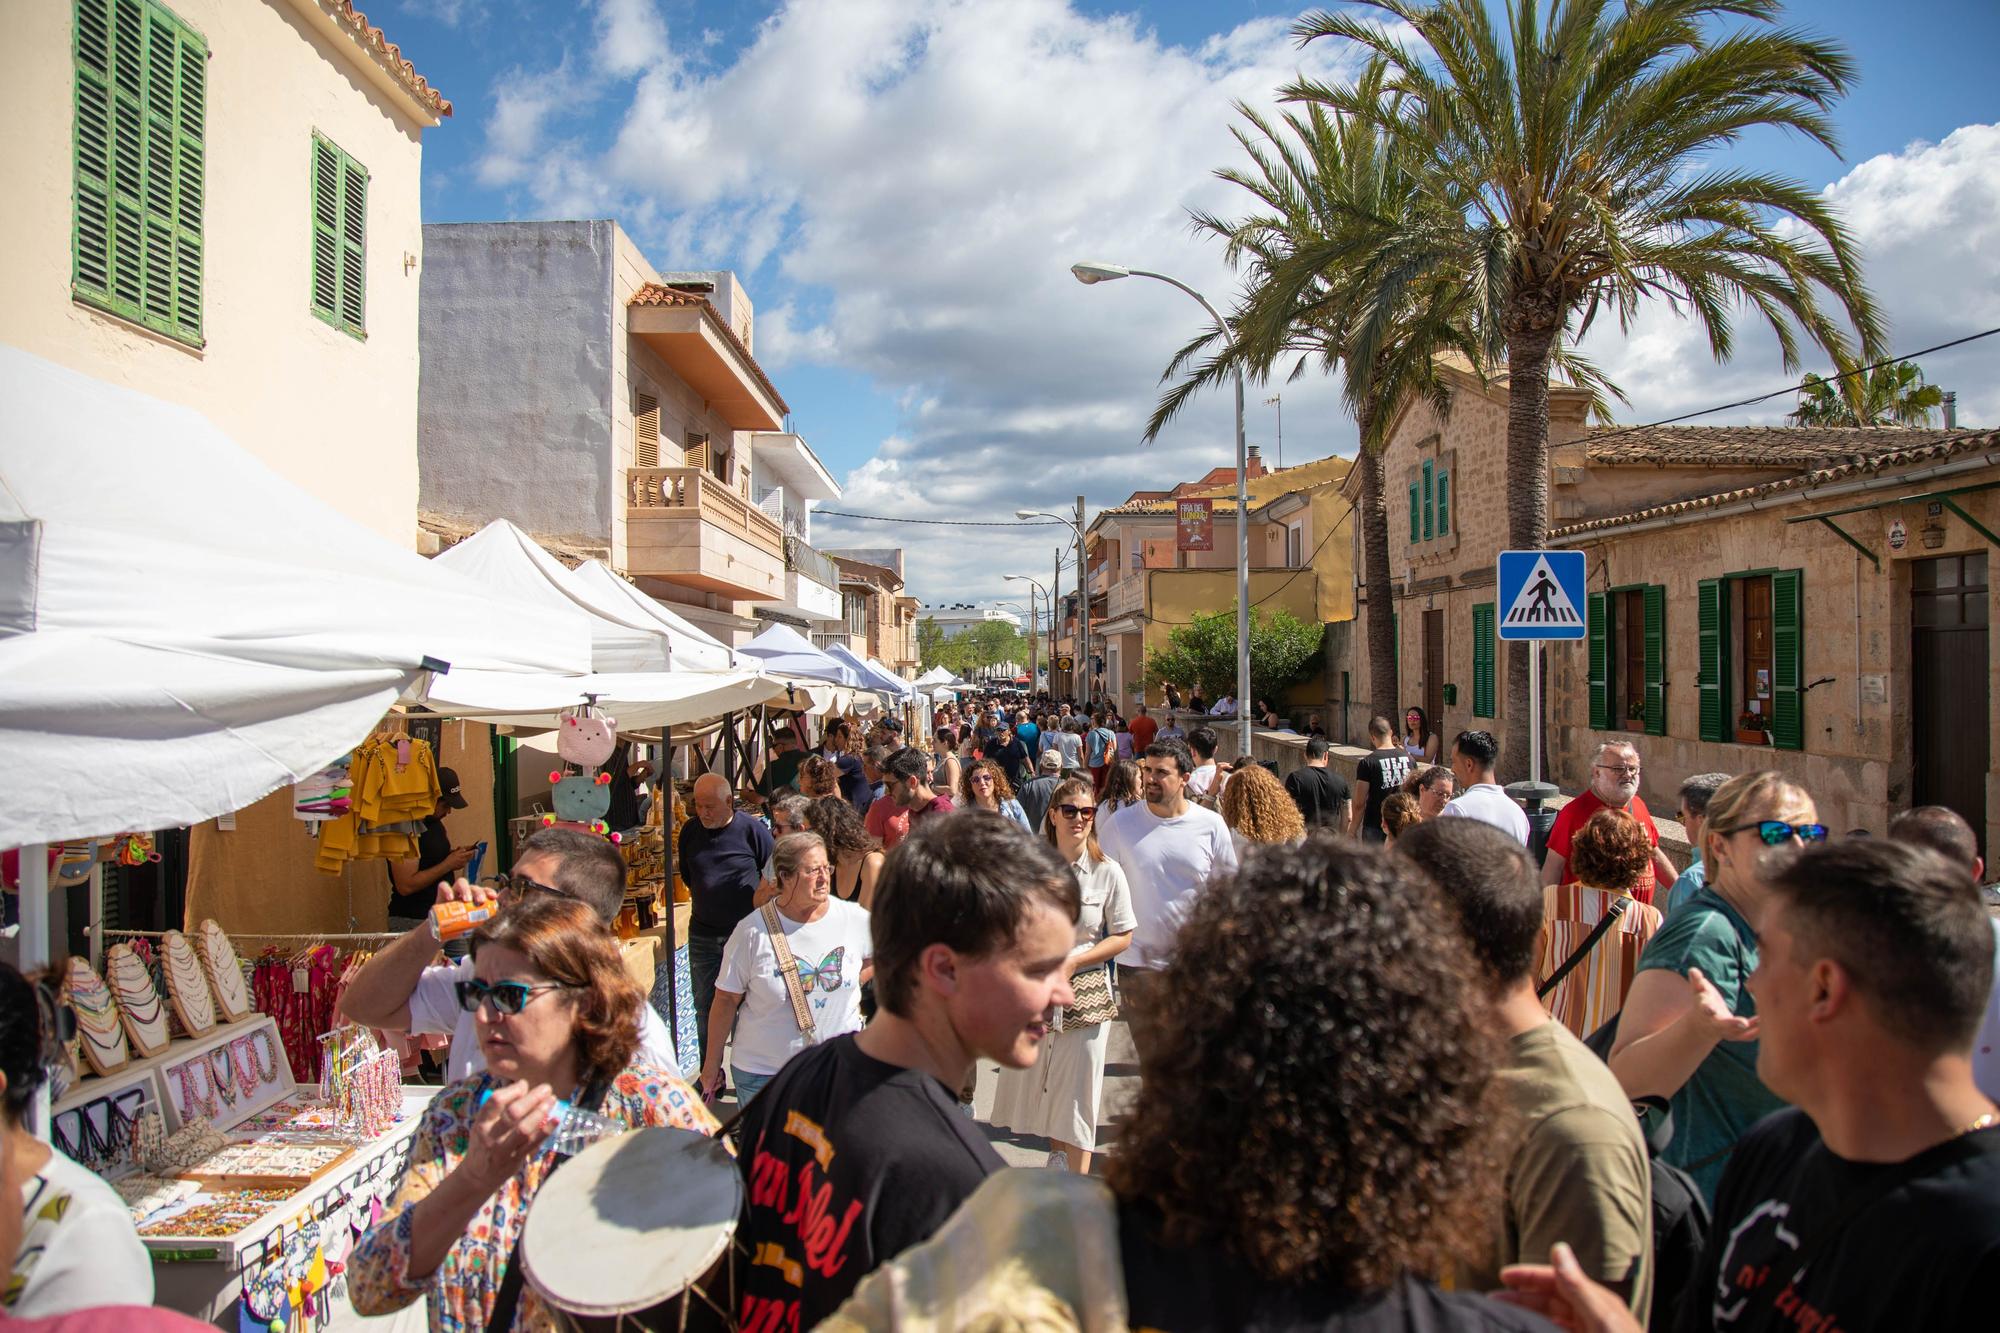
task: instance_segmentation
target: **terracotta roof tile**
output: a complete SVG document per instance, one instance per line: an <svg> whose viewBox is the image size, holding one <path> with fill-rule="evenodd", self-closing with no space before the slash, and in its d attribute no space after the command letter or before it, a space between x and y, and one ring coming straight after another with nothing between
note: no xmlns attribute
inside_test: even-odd
<svg viewBox="0 0 2000 1333"><path fill-rule="evenodd" d="M1868 475L1914 464L1943 460L1982 449L2000 449L2000 431L1979 430L1971 431L1916 431L1903 434L1940 437L1907 447L1846 457L1832 465L1765 483L1639 510L1623 515L1594 519L1550 530L1550 541L1566 541L1593 533L1651 519L1694 513L1738 502L1809 489L1845 479Z"/></svg>
<svg viewBox="0 0 2000 1333"><path fill-rule="evenodd" d="M682 285L650 283L641 286L628 303L628 307L661 307L700 308L712 326L740 355L757 381L777 404L782 415L790 415L790 409L774 384L756 361L749 348L722 317L705 294Z"/></svg>
<svg viewBox="0 0 2000 1333"><path fill-rule="evenodd" d="M1688 426L1674 425L1638 427L1590 427L1583 436L1590 464L1626 465L1814 468L1935 443L1960 433L1954 430L1914 428Z"/></svg>
<svg viewBox="0 0 2000 1333"><path fill-rule="evenodd" d="M440 117L453 116L453 105L418 72L396 44L389 41L383 31L369 22L364 14L355 8L352 0L321 0L336 20L349 31L351 37L386 67L388 71L418 101Z"/></svg>

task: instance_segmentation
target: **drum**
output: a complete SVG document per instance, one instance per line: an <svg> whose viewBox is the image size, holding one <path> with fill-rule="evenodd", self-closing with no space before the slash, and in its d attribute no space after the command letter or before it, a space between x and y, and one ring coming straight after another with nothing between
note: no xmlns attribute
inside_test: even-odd
<svg viewBox="0 0 2000 1333"><path fill-rule="evenodd" d="M523 1276L561 1322L580 1329L634 1326L655 1330L682 1329L696 1312L698 1327L734 1327L733 1262L725 1262L743 1203L743 1180L723 1143L688 1130L656 1126L598 1141L550 1175L533 1198L521 1238Z"/></svg>

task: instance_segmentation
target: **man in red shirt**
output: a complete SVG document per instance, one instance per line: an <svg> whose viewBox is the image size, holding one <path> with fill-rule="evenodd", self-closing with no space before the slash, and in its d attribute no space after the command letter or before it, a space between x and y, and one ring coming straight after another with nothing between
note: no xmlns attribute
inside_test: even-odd
<svg viewBox="0 0 2000 1333"><path fill-rule="evenodd" d="M1544 886L1563 883L1575 833L1599 810L1609 808L1630 814L1640 824L1653 848L1653 863L1648 877L1637 886L1633 896L1642 903L1653 903L1655 883L1672 884L1679 872L1659 849L1659 834L1643 800L1638 794L1642 769L1640 755L1634 746L1619 741L1601 745L1594 759L1590 787L1562 808L1548 837L1542 879Z"/></svg>
<svg viewBox="0 0 2000 1333"><path fill-rule="evenodd" d="M1135 754L1143 754L1153 743L1158 731L1158 723L1150 717L1147 706L1142 703L1138 708L1138 714L1128 724L1128 730L1131 735Z"/></svg>
<svg viewBox="0 0 2000 1333"><path fill-rule="evenodd" d="M930 784L929 768L924 756L907 747L889 756L884 771L886 799L901 812L907 828L932 815L950 812L956 807L948 794L934 790Z"/></svg>

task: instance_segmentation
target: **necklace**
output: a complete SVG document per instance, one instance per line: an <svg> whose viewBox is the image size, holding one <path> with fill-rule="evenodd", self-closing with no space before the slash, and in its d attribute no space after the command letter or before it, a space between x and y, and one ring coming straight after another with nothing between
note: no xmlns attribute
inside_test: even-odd
<svg viewBox="0 0 2000 1333"><path fill-rule="evenodd" d="M2000 1114L1989 1110L1957 1132L1960 1137L1992 1126L2000 1122Z"/></svg>
<svg viewBox="0 0 2000 1333"><path fill-rule="evenodd" d="M237 1099L237 1085L232 1071L231 1054L227 1046L208 1051L206 1058L209 1066L211 1083L220 1094L225 1105L233 1107Z"/></svg>
<svg viewBox="0 0 2000 1333"><path fill-rule="evenodd" d="M102 1070L117 1069L129 1060L129 1052L114 996L83 958L72 958L67 975L68 1002L77 1019L77 1030L95 1064Z"/></svg>
<svg viewBox="0 0 2000 1333"><path fill-rule="evenodd" d="M250 1050L257 1069L258 1081L262 1083L274 1083L278 1081L279 1067L279 1058L274 1039L269 1029L260 1029L250 1037Z"/></svg>
<svg viewBox="0 0 2000 1333"><path fill-rule="evenodd" d="M191 1035L200 1035L215 1026L214 1005L202 966L186 938L178 932L170 931L163 937L169 987Z"/></svg>
<svg viewBox="0 0 2000 1333"><path fill-rule="evenodd" d="M220 1114L214 1090L204 1075L196 1079L202 1086L202 1092L198 1097L190 1087L191 1072L202 1068L202 1063L199 1059L188 1061L175 1068L174 1075L181 1091L180 1108L183 1122L190 1120L197 1109L203 1112L210 1122Z"/></svg>

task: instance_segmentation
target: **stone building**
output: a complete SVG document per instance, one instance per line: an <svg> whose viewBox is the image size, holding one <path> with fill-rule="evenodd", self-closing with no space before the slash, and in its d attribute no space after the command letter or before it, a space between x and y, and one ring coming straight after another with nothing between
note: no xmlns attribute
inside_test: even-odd
<svg viewBox="0 0 2000 1333"><path fill-rule="evenodd" d="M921 607L917 599L904 595L903 551L899 548L857 548L828 551L839 573L843 615L842 622L814 634L814 641L822 646L837 642L861 657L873 659L896 674L912 680L919 665L916 628Z"/></svg>

